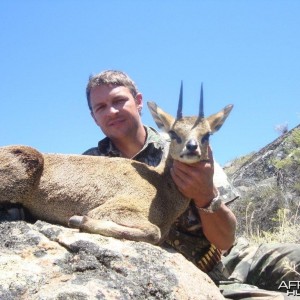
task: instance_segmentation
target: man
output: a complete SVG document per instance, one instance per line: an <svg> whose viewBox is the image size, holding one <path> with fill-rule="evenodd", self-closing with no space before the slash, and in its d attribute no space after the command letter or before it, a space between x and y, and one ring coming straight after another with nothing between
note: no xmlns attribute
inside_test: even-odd
<svg viewBox="0 0 300 300"><path fill-rule="evenodd" d="M98 143L98 147L87 150L84 155L98 155L114 157L118 156L133 159L154 166L159 164L164 154L166 143L161 136L151 128L143 125L141 118L141 112L143 105L142 94L138 92L136 85L125 73L117 71L106 71L90 78L86 91L88 103L92 117L107 137ZM219 209L213 213L195 209L195 207L205 208L209 206L211 202L219 193L213 183L214 168L212 154L210 150L210 161L197 163L189 165L175 161L171 170L171 175L179 190L189 199L193 199L193 203L189 208L177 221L172 228L166 241L193 262L204 271L209 272L220 259L221 250L228 250L234 242L236 222L235 215L222 203ZM212 257L211 261L200 260L208 253Z"/></svg>
<svg viewBox="0 0 300 300"><path fill-rule="evenodd" d="M203 271L207 273L218 283L226 278L220 270L221 251L229 249L234 243L236 224L236 218L229 208L223 203L215 212L209 213L199 208L206 208L219 193L213 182L214 166L212 153L209 148L209 161L204 161L188 165L175 160L171 169L171 175L179 190L188 198L193 200L188 208L179 218L171 228L164 245L171 246L181 253ZM124 72L108 70L94 76L90 77L86 90L87 100L91 115L106 137L98 143L98 146L85 151L83 155L91 155L128 158L142 162L152 166L157 166L163 158L167 148L167 142L152 128L143 125L141 118L141 113L143 106L142 94L138 90L134 82ZM264 297L263 299L283 299L280 294L259 289L245 285L230 287L230 283L221 286L224 296L234 299L250 299ZM242 262L242 267L237 269L243 273L245 263L243 253L248 253L248 250L236 248L236 252L232 251L232 258L227 258L227 263L231 272L238 263L238 257Z"/></svg>

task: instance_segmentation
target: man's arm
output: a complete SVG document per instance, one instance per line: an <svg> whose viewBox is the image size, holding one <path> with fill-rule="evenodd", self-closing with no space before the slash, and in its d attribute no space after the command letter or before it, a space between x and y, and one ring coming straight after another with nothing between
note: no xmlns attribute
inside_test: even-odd
<svg viewBox="0 0 300 300"><path fill-rule="evenodd" d="M208 206L213 198L217 196L218 192L213 183L213 173L214 175L213 160L211 151L209 148L209 153L210 161L203 161L190 165L175 161L171 170L171 175L179 190L189 199L193 199L196 206L203 208ZM209 213L201 210L199 210L199 214L203 228L203 232L208 240L218 248L225 251L231 247L235 239L236 219L231 210L222 203L219 209L213 213Z"/></svg>

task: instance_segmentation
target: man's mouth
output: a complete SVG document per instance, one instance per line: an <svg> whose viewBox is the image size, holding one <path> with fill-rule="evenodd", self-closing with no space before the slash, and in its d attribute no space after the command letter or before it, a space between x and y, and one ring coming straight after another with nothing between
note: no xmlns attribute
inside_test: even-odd
<svg viewBox="0 0 300 300"><path fill-rule="evenodd" d="M117 126L123 123L124 121L124 119L114 119L116 120L112 120L107 123L108 126L110 127Z"/></svg>

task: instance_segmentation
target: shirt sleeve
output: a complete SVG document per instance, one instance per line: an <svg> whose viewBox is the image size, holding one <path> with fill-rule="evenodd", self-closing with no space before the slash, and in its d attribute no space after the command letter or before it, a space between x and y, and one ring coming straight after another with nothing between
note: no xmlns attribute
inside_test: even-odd
<svg viewBox="0 0 300 300"><path fill-rule="evenodd" d="M92 148L91 148L82 153L82 155L88 155L97 156L101 156L101 154L98 148L96 147Z"/></svg>

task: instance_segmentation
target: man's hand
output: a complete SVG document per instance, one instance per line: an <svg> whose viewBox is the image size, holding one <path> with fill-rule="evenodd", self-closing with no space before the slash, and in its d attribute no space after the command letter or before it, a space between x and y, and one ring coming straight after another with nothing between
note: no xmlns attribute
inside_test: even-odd
<svg viewBox="0 0 300 300"><path fill-rule="evenodd" d="M201 161L196 163L190 164L186 164L178 161L174 161L171 170L171 175L180 192L189 199L193 199L196 205L200 207L204 207L208 205L213 198L217 196L217 191L214 187L213 181L214 169L212 152L210 148L208 150L209 157L209 161Z"/></svg>
<svg viewBox="0 0 300 300"><path fill-rule="evenodd" d="M177 161L174 161L171 171L171 175L180 192L188 198L193 199L197 207L205 207L217 196L218 192L213 183L213 179L214 169L212 152L209 147L209 161L201 161L197 163L188 165ZM236 225L236 218L229 208L222 203L219 209L213 213L208 213L200 211L198 212L203 228L203 232L209 241L219 249L226 250L230 248L234 242Z"/></svg>

